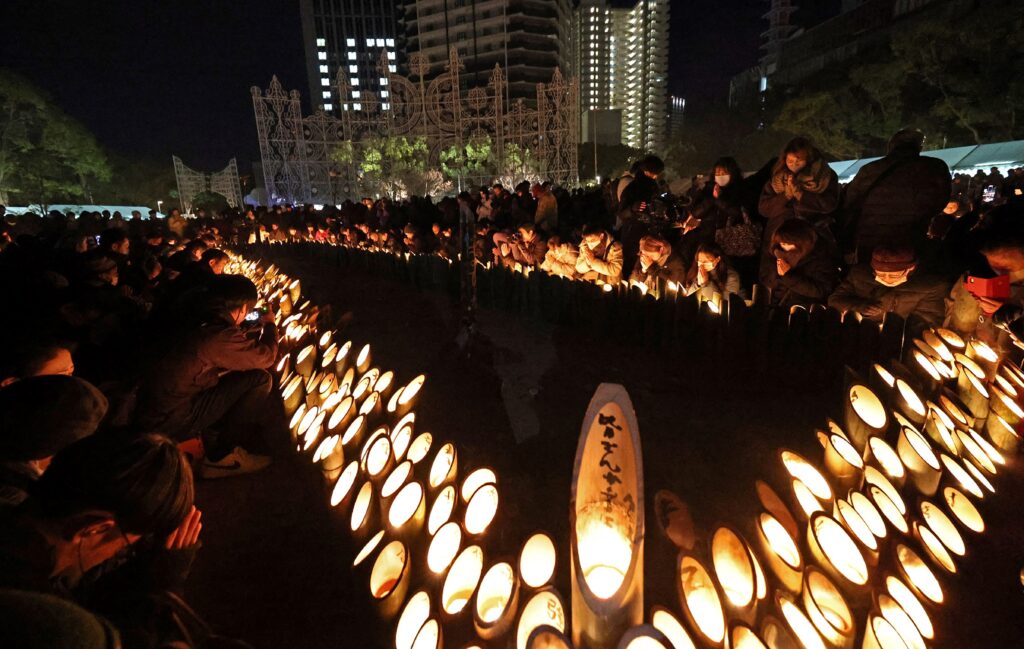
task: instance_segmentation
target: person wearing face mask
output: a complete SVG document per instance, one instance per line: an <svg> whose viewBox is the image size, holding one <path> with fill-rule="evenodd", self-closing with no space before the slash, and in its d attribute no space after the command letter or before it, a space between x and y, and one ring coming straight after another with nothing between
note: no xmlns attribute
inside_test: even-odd
<svg viewBox="0 0 1024 649"><path fill-rule="evenodd" d="M913 315L920 319L920 325L939 326L945 314L945 297L948 291L948 282L939 277L928 275L919 270L917 257L911 248L899 248L876 248L869 263L855 265L845 279L829 298L828 305L842 312L855 312L868 319L879 321L889 312L906 319Z"/></svg>
<svg viewBox="0 0 1024 649"><path fill-rule="evenodd" d="M585 228L576 263L576 272L582 280L615 285L621 281L623 265L623 253L622 244L616 241L608 232L598 225L590 225Z"/></svg>
<svg viewBox="0 0 1024 649"><path fill-rule="evenodd" d="M573 279L577 278L576 266L579 256L579 249L570 242L564 242L556 235L547 240L548 246L544 260L541 265L541 269L551 275Z"/></svg>
<svg viewBox="0 0 1024 649"><path fill-rule="evenodd" d="M771 238L770 255L762 264L760 276L762 284L771 290L771 304L782 307L805 306L825 303L837 284L839 277L838 262L834 246L818 234L815 228L805 220L793 218L786 221L777 227Z"/></svg>
<svg viewBox="0 0 1024 649"><path fill-rule="evenodd" d="M731 266L719 246L713 243L705 243L698 248L692 264L686 274L680 289L684 295L691 295L700 291L703 298L709 298L716 293L720 295L723 300L727 300L729 295L742 293L739 275Z"/></svg>
<svg viewBox="0 0 1024 649"><path fill-rule="evenodd" d="M629 279L629 283L643 286L646 293L655 297L661 297L663 282L673 282L677 284L681 282L685 273L685 267L679 256L673 253L671 245L665 240L657 236L647 235L640 240L639 247L639 254Z"/></svg>
<svg viewBox="0 0 1024 649"><path fill-rule="evenodd" d="M698 246L707 243L717 243L729 255L733 265L742 276L746 284L752 284L757 281L758 251L755 241L759 241L761 225L757 212L757 193L760 189L760 184L754 186L746 180L736 161L731 157L722 157L712 167L712 182L708 183L699 194L690 213L691 217L683 226L683 245L679 252L688 266L692 261ZM750 239L736 236L741 230L743 234L750 233ZM743 244L744 240L754 242L749 248Z"/></svg>
<svg viewBox="0 0 1024 649"><path fill-rule="evenodd" d="M763 188L758 206L759 213L768 221L765 231L765 242L770 241L774 229L788 219L796 217L804 219L819 227L822 232L827 231L831 215L839 206L840 188L837 175L829 166L821 154L806 137L796 137L788 143L772 168L771 177Z"/></svg>

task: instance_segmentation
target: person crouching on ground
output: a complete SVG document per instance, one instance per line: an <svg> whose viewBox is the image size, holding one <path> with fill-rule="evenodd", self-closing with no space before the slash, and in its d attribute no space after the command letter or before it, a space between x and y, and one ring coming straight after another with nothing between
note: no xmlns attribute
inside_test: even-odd
<svg viewBox="0 0 1024 649"><path fill-rule="evenodd" d="M835 247L818 235L815 229L809 222L795 217L780 224L771 237L770 254L765 256L760 274L762 284L772 291L772 304L784 307L799 305L807 307L816 304L824 304L838 283L839 273Z"/></svg>
<svg viewBox="0 0 1024 649"><path fill-rule="evenodd" d="M579 254L576 264L576 271L581 279L599 283L616 285L621 281L623 266L623 254L622 245L613 238L608 232L598 225L589 225L584 229L582 242L579 248Z"/></svg>
<svg viewBox="0 0 1024 649"><path fill-rule="evenodd" d="M631 285L635 284L643 287L644 292L655 297L660 297L667 282L681 283L685 274L685 269L682 261L677 255L673 253L671 245L663 239L649 234L641 238L639 245L639 255L629 279Z"/></svg>
<svg viewBox="0 0 1024 649"><path fill-rule="evenodd" d="M557 235L549 238L548 247L541 269L551 275L572 279L577 279L576 265L579 255L578 247L569 242L563 242Z"/></svg>
<svg viewBox="0 0 1024 649"><path fill-rule="evenodd" d="M519 226L516 234L510 236L503 233L496 233L493 237L498 263L510 267L518 263L524 268L538 266L543 262L547 251L547 244L539 234L533 223L525 223Z"/></svg>
<svg viewBox="0 0 1024 649"><path fill-rule="evenodd" d="M718 244L706 242L699 246L695 255L694 260L682 281L680 289L683 295L691 295L700 291L702 300L709 299L717 293L722 300L727 300L730 294L741 294L740 280L738 272L731 267Z"/></svg>

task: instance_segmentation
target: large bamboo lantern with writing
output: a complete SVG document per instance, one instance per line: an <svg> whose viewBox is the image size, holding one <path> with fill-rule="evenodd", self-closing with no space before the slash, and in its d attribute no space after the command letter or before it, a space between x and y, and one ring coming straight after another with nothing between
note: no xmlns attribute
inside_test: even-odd
<svg viewBox="0 0 1024 649"><path fill-rule="evenodd" d="M575 461L570 509L570 526L572 609L572 637L575 645L596 648L614 648L625 631L643 621L643 561L644 515L642 454L636 417L628 395L622 385L600 384L585 414Z"/></svg>

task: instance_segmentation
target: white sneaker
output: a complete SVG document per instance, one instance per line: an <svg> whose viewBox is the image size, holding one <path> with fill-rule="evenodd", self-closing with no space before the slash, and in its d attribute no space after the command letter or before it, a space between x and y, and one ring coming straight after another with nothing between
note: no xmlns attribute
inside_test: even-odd
<svg viewBox="0 0 1024 649"><path fill-rule="evenodd" d="M269 456L251 454L241 447L235 447L232 452L215 462L204 460L200 469L201 477L205 479L215 479L235 476L259 471L267 467L272 461Z"/></svg>

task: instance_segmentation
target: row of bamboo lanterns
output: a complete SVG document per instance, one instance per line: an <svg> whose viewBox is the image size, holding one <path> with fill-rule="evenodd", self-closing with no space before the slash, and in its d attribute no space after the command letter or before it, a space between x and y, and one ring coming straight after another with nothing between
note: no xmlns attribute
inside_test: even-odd
<svg viewBox="0 0 1024 649"><path fill-rule="evenodd" d="M875 367L870 380L850 379L842 427L833 422L817 435L824 448L823 470L791 450L779 452L788 488L778 491L760 481L757 490L763 510L751 528L756 547L736 527L718 526L704 550L684 551L676 561L680 616L663 607L652 607L648 624L643 621L643 484L638 431L628 398L619 386L600 386L584 421L574 473L570 539L571 609L551 586L557 553L553 539L540 532L525 542L516 561L499 559L486 566L481 539L498 510L497 478L489 468L471 472L457 489L457 451L451 443L439 447L428 464L433 438L428 432L415 436L411 408L423 378L395 390L394 375L370 368L368 345L350 360L351 342L337 347L329 336L300 347L316 331L304 331L299 317L283 333L289 356L280 367L297 447L307 452L318 443L314 458L334 480L331 505L350 509L352 534L369 540L352 565L367 566L371 594L385 618L396 618L395 648L442 647L445 628L453 628L457 642L503 642L515 647L600 647L681 649L687 647L851 648L859 637L862 647L924 647L936 637L930 615L947 599L941 576L956 574L957 560L968 553L967 538L986 529L976 503L995 491L991 480L1009 455L1017 452L1024 413L1024 374L979 341L965 341L952 332L932 329L911 344L905 363ZM596 432L611 411L619 424L625 457L616 457L628 498L611 501L585 469L601 450ZM343 449L361 444L359 458L342 467ZM301 298L282 289L293 282L278 281L276 291L294 304ZM420 588L409 596L413 572L421 572ZM380 421L399 419L393 430Z"/></svg>

